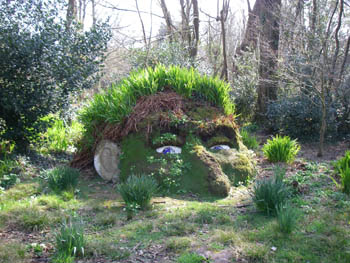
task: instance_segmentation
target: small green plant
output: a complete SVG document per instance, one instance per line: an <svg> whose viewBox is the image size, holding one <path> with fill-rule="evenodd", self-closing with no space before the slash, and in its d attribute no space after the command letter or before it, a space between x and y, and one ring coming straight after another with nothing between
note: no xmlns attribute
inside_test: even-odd
<svg viewBox="0 0 350 263"><path fill-rule="evenodd" d="M65 122L54 115L50 114L41 119L45 122L52 122L52 124L47 128L46 132L42 134L44 141L43 145L42 150L45 149L49 151L58 152L64 152L68 150L74 150L74 144L76 144L80 137L83 131L83 127L78 121L74 120L68 126Z"/></svg>
<svg viewBox="0 0 350 263"><path fill-rule="evenodd" d="M290 204L286 203L287 204L281 205L276 209L278 228L282 233L289 234L294 230L296 226L298 221L299 215L298 211L292 206Z"/></svg>
<svg viewBox="0 0 350 263"><path fill-rule="evenodd" d="M75 257L83 257L86 251L84 250L86 242L84 235L83 224L80 218L72 217L62 223L59 233L58 231L55 236L56 244L55 243L56 252L54 256L54 262L60 263L64 263L73 262Z"/></svg>
<svg viewBox="0 0 350 263"><path fill-rule="evenodd" d="M68 191L69 191L73 192L76 187L78 183L78 178L80 174L78 170L70 167L68 166L60 166L50 170L47 174L47 180L49 188L55 192Z"/></svg>
<svg viewBox="0 0 350 263"><path fill-rule="evenodd" d="M170 133L165 133L153 139L152 143L154 144L152 145L163 145L168 143L172 143L176 142L177 138L178 137L174 134Z"/></svg>
<svg viewBox="0 0 350 263"><path fill-rule="evenodd" d="M263 212L269 215L276 213L276 209L285 203L289 196L288 188L283 181L283 178L286 171L281 168L276 166L273 178L257 181L253 191L253 200L258 209Z"/></svg>
<svg viewBox="0 0 350 263"><path fill-rule="evenodd" d="M248 149L254 150L258 149L259 145L258 141L257 140L256 136L251 135L246 129L241 129L240 133L242 138L243 144L248 147Z"/></svg>
<svg viewBox="0 0 350 263"><path fill-rule="evenodd" d="M335 170L339 175L341 172L341 170L345 170L347 165L349 168L350 166L350 151L346 151L345 156L340 159L336 161L333 165L335 169Z"/></svg>
<svg viewBox="0 0 350 263"><path fill-rule="evenodd" d="M273 140L267 140L267 143L263 146L263 150L264 154L270 162L281 162L292 163L300 149L300 147L296 140L291 140L290 137L286 136L282 137L283 136L275 135L277 136L271 139Z"/></svg>
<svg viewBox="0 0 350 263"><path fill-rule="evenodd" d="M168 193L173 192L180 191L179 187L182 174L187 170L190 169L190 163L184 162L180 155L170 155L168 156L163 156L159 158L156 158L153 156L148 157L147 161L151 164L157 164L159 167L155 173L153 174L159 183L159 188L162 193Z"/></svg>
<svg viewBox="0 0 350 263"><path fill-rule="evenodd" d="M155 179L149 176L143 175L140 176L132 175L127 178L126 182L122 183L117 186L117 190L121 195L125 203L127 208L132 207L136 209L140 208L141 209L145 209L150 206L150 201L153 196L157 191L158 185Z"/></svg>
<svg viewBox="0 0 350 263"><path fill-rule="evenodd" d="M347 151L344 156L333 164L336 174L340 176L340 185L334 178L330 177L339 189L340 187L344 193L349 194L350 194L350 151Z"/></svg>
<svg viewBox="0 0 350 263"><path fill-rule="evenodd" d="M187 237L173 237L169 239L168 239L166 243L166 246L167 250L176 252L180 252L185 250L190 247L191 243L191 240Z"/></svg>
<svg viewBox="0 0 350 263"><path fill-rule="evenodd" d="M17 161L12 159L8 156L6 152L5 152L2 159L1 154L0 155L1 158L0 163L0 188L8 189L8 188L17 183L20 181L17 174L13 173L16 169L17 163Z"/></svg>
<svg viewBox="0 0 350 263"><path fill-rule="evenodd" d="M209 263L210 261L210 260L196 253L188 253L188 252L183 254L178 258L177 263Z"/></svg>

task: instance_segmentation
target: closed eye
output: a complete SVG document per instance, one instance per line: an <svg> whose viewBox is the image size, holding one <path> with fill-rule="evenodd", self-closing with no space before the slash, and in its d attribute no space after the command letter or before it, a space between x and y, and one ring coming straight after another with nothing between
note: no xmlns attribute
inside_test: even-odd
<svg viewBox="0 0 350 263"><path fill-rule="evenodd" d="M231 147L227 145L215 145L209 148L212 150L226 150L231 149Z"/></svg>
<svg viewBox="0 0 350 263"><path fill-rule="evenodd" d="M183 151L182 150L180 147L174 146L162 146L164 147L160 147L155 150L159 153L166 154L179 154Z"/></svg>

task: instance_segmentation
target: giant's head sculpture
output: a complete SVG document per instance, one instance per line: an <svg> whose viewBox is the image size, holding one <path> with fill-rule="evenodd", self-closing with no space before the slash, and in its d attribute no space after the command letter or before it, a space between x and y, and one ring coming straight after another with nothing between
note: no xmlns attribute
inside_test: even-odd
<svg viewBox="0 0 350 263"><path fill-rule="evenodd" d="M112 87L105 93L97 95L91 103L83 112L81 117L87 129L80 151L73 161L73 165L80 167L93 163L98 174L106 180L123 181L132 174L146 174L155 177L164 191L184 191L204 195L227 196L231 186L246 182L255 172L253 154L242 143L238 127L235 122L233 105L229 98L229 85L220 80L202 76L195 71L173 67L167 68L159 66L154 69L143 70L132 74L118 85Z"/></svg>

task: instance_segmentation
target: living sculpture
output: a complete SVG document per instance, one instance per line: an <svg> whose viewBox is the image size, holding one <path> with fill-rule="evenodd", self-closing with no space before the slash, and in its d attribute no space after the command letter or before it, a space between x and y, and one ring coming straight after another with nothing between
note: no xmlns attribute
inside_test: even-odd
<svg viewBox="0 0 350 263"><path fill-rule="evenodd" d="M156 178L164 191L182 191L204 195L227 196L232 185L244 183L255 174L254 154L243 145L234 116L234 107L229 97L229 85L220 80L203 76L193 70L189 70L176 67L167 68L162 66L158 66L154 69L150 68L132 74L118 85L113 85L107 92L97 95L90 104L83 110L81 118L86 128L86 132L78 153L71 165L82 168L93 163L98 174L104 179L118 182L123 181L132 174L145 174Z"/></svg>

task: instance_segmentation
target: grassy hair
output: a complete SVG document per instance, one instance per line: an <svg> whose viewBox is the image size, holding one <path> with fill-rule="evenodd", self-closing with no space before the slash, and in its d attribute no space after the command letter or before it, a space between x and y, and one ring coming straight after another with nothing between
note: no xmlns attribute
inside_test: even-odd
<svg viewBox="0 0 350 263"><path fill-rule="evenodd" d="M59 166L49 171L47 175L47 179L49 188L55 192L68 191L66 190L71 191L75 189L78 183L78 178L80 174L78 170L68 166Z"/></svg>
<svg viewBox="0 0 350 263"><path fill-rule="evenodd" d="M132 175L127 178L126 182L122 183L117 186L117 190L121 195L124 201L127 206L133 206L137 205L142 209L146 209L149 205L151 199L156 192L158 187L156 180L150 176L142 175L140 176Z"/></svg>
<svg viewBox="0 0 350 263"><path fill-rule="evenodd" d="M162 65L159 65L154 68L148 68L133 72L125 79L117 84L112 84L110 88L105 92L96 95L87 107L81 111L80 118L87 131L92 131L95 126L101 123L119 124L127 115L131 113L133 108L140 97L154 94L170 88L177 93L187 98L198 99L207 101L214 105L222 108L227 115L234 113L234 107L229 94L230 88L229 84L219 79L201 75L193 69L182 68L175 66L166 67Z"/></svg>
<svg viewBox="0 0 350 263"><path fill-rule="evenodd" d="M283 136L275 135L277 136L271 139L273 140L267 140L267 143L263 146L263 150L264 154L270 162L281 162L292 163L300 149L300 147L296 140L291 140L291 138L287 136Z"/></svg>

